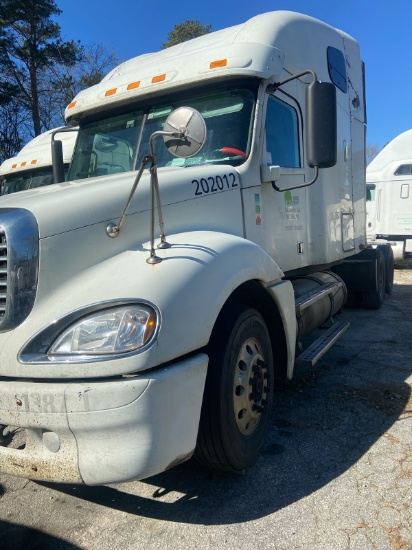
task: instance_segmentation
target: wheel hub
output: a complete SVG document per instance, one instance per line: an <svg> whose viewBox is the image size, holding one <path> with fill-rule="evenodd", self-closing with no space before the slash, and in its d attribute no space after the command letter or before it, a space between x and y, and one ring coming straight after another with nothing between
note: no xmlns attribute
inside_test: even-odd
<svg viewBox="0 0 412 550"><path fill-rule="evenodd" d="M234 378L234 412L237 425L240 431L245 435L249 435L253 433L257 426L264 410L267 404L267 381L268 377L267 370L267 366L265 362L262 349L258 341L254 338L249 338L244 343L241 349L237 360Z"/></svg>

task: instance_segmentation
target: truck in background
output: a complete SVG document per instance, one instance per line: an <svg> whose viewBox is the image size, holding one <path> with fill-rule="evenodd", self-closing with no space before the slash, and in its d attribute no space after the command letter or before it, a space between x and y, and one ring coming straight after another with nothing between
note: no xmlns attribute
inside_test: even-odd
<svg viewBox="0 0 412 550"><path fill-rule="evenodd" d="M63 150L63 158L64 170L66 174L69 166L73 151L74 145L77 135L76 131L64 132L65 128L63 127L47 131L34 138L21 149L17 156L6 160L1 164L0 169L1 195L5 195L21 191L49 185L54 182L53 174L52 161L51 144L52 136L57 135L57 139L62 140Z"/></svg>
<svg viewBox="0 0 412 550"><path fill-rule="evenodd" d="M399 135L386 145L367 167L366 175L367 189L367 230L368 238L371 243L380 242L387 242L391 243L395 260L401 260L412 254L412 129Z"/></svg>
<svg viewBox="0 0 412 550"><path fill-rule="evenodd" d="M253 464L262 445L271 414L275 379L292 377L296 362L314 364L348 328L348 323L335 320L349 293L359 295L366 307L379 307L384 291L385 264L380 248L367 248L365 204L365 118L364 73L357 42L347 34L313 18L293 12L281 11L258 15L243 24L212 33L158 52L137 57L115 68L98 84L78 94L66 109L67 123L80 127L66 183L45 188L41 193L4 196L0 206L2 281L0 331L0 423L24 429L26 440L25 448L0 447L0 470L38 480L95 485L149 477L195 456L204 466L240 473ZM57 141L53 142L55 174L62 174L61 150ZM308 347L305 338L319 327L327 329Z"/></svg>

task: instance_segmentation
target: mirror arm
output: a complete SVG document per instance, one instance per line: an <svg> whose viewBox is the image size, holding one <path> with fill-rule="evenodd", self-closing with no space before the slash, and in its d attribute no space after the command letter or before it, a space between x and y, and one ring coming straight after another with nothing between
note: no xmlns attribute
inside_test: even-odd
<svg viewBox="0 0 412 550"><path fill-rule="evenodd" d="M155 254L154 241L154 206L155 198L158 211L158 219L160 234L160 242L157 246L157 248L162 249L170 248L171 245L166 241L164 230L164 224L161 205L160 191L157 173L157 160L154 145L154 139L158 136L166 136L175 137L180 139L186 136L184 131L174 132L157 131L152 134L149 141L151 153L152 163L150 169L151 179L150 183L151 187L151 205L150 228L150 239L151 245L150 256L146 261L150 264L160 263L162 260Z"/></svg>
<svg viewBox="0 0 412 550"><path fill-rule="evenodd" d="M288 82L302 77L309 74L312 76L313 82L318 82L316 73L312 70L307 70L291 76L286 79L282 81L271 84L266 87L266 92L269 94L273 93L280 87ZM314 170L314 176L309 182L301 184L296 186L292 186L281 189L276 185L275 181L272 181L272 186L275 190L280 192L292 190L310 186L315 183L318 178L319 172L319 165L313 166Z"/></svg>
<svg viewBox="0 0 412 550"><path fill-rule="evenodd" d="M287 187L282 189L278 187L275 183L276 182L272 182L272 187L277 191L281 192L307 187L315 183L318 178L318 174L319 170L317 165L314 168L314 177L309 182L294 186Z"/></svg>
<svg viewBox="0 0 412 550"><path fill-rule="evenodd" d="M284 80L279 82L276 82L267 86L266 91L269 94L273 93L279 88L283 85L289 82L302 77L308 74L312 76L313 81L317 81L317 77L316 73L312 70L307 70L291 76ZM272 182L272 187L277 191L282 192L300 188L307 187L313 184L317 180L318 176L318 168L316 165L313 170L315 170L313 179L307 183L301 184L300 185L287 187L282 189L277 186L275 182Z"/></svg>
<svg viewBox="0 0 412 550"><path fill-rule="evenodd" d="M158 130L160 131L153 132L149 140L151 155L155 158L154 139L158 136L166 136L175 137L179 139L183 139L186 135L186 131L175 131L169 132Z"/></svg>
<svg viewBox="0 0 412 550"><path fill-rule="evenodd" d="M132 188L124 208L120 216L118 223L116 224L111 223L107 225L106 231L109 237L114 238L118 236L120 229L133 196L137 188L139 182L141 178L143 171L148 163L153 161L152 156L150 155L145 155L142 160L142 162L133 184Z"/></svg>
<svg viewBox="0 0 412 550"><path fill-rule="evenodd" d="M300 78L308 74L312 75L313 81L317 81L317 77L316 73L312 70L306 70L304 71L291 76L284 80L279 82L276 82L267 86L266 91L268 93L274 93L278 88L287 83L293 80Z"/></svg>
<svg viewBox="0 0 412 550"><path fill-rule="evenodd" d="M169 243L167 243L164 231L164 224L162 212L159 186L157 174L157 162L154 144L154 139L158 136L167 136L181 138L185 137L185 131L171 132L157 131L152 134L149 141L151 154L143 157L142 162L135 179L124 208L117 224L109 223L105 231L109 237L114 238L118 236L123 222L144 170L150 162L151 186L151 209L150 232L151 251L147 262L153 264L162 261L155 253L154 244L154 207L155 199L158 210L158 221L159 225L161 241L157 247L163 249L171 247Z"/></svg>
<svg viewBox="0 0 412 550"><path fill-rule="evenodd" d="M182 142L189 150L184 149L183 154L171 150L171 145L179 145L179 143L170 145L166 144L169 150L176 156L186 158L197 153L203 147L206 137L206 125L201 115L195 109L181 107L170 114L165 123L165 128L171 127L173 131L157 131L153 132L149 139L150 154L143 157L141 166L137 174L125 206L117 224L111 223L107 225L106 232L109 237L114 238L118 236L127 211L142 175L144 169L149 162L150 164L150 198L151 202L150 211L150 256L146 261L150 264L156 264L162 261L155 253L154 241L155 209L155 200L158 212L158 220L160 232L160 242L157 247L163 249L171 247L169 243L167 243L164 231L164 224L161 205L161 201L158 177L157 172L157 161L154 143L155 138L159 136L166 138L176 138L177 142ZM197 140L193 137L194 147L192 147L191 137L191 131L195 126L194 134L200 134L201 138ZM192 119L196 124L191 123L188 128L188 125Z"/></svg>

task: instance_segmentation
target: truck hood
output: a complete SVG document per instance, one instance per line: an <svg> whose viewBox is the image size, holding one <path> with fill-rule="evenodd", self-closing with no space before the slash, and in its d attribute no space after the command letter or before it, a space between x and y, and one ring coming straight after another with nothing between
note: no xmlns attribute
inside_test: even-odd
<svg viewBox="0 0 412 550"><path fill-rule="evenodd" d="M103 177L66 182L38 188L0 197L0 208L22 208L31 211L37 219L40 240L41 239L93 225L111 221L116 223L125 205L137 173L137 171ZM226 192L235 188L240 189L239 173L231 165L208 165L183 168L179 167L160 168L158 174L162 207L192 200L198 200L207 196ZM150 210L150 174L147 169L143 174L128 210L127 216Z"/></svg>

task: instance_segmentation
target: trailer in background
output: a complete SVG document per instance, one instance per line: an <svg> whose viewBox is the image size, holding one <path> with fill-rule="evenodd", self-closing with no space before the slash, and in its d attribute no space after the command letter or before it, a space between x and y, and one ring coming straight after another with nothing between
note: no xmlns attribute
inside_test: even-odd
<svg viewBox="0 0 412 550"><path fill-rule="evenodd" d="M53 134L62 142L63 150L63 162L66 175L70 163L77 135L77 131L70 131L66 132L65 127L62 127L47 131L36 137L23 147L16 157L5 160L0 167L1 195L5 195L29 189L45 186L54 183L52 163L51 143Z"/></svg>
<svg viewBox="0 0 412 550"><path fill-rule="evenodd" d="M395 138L389 143L384 148L367 167L366 177L367 193L366 199L367 203L367 235L370 243L391 242L395 260L400 260L412 254L412 130L408 130Z"/></svg>

